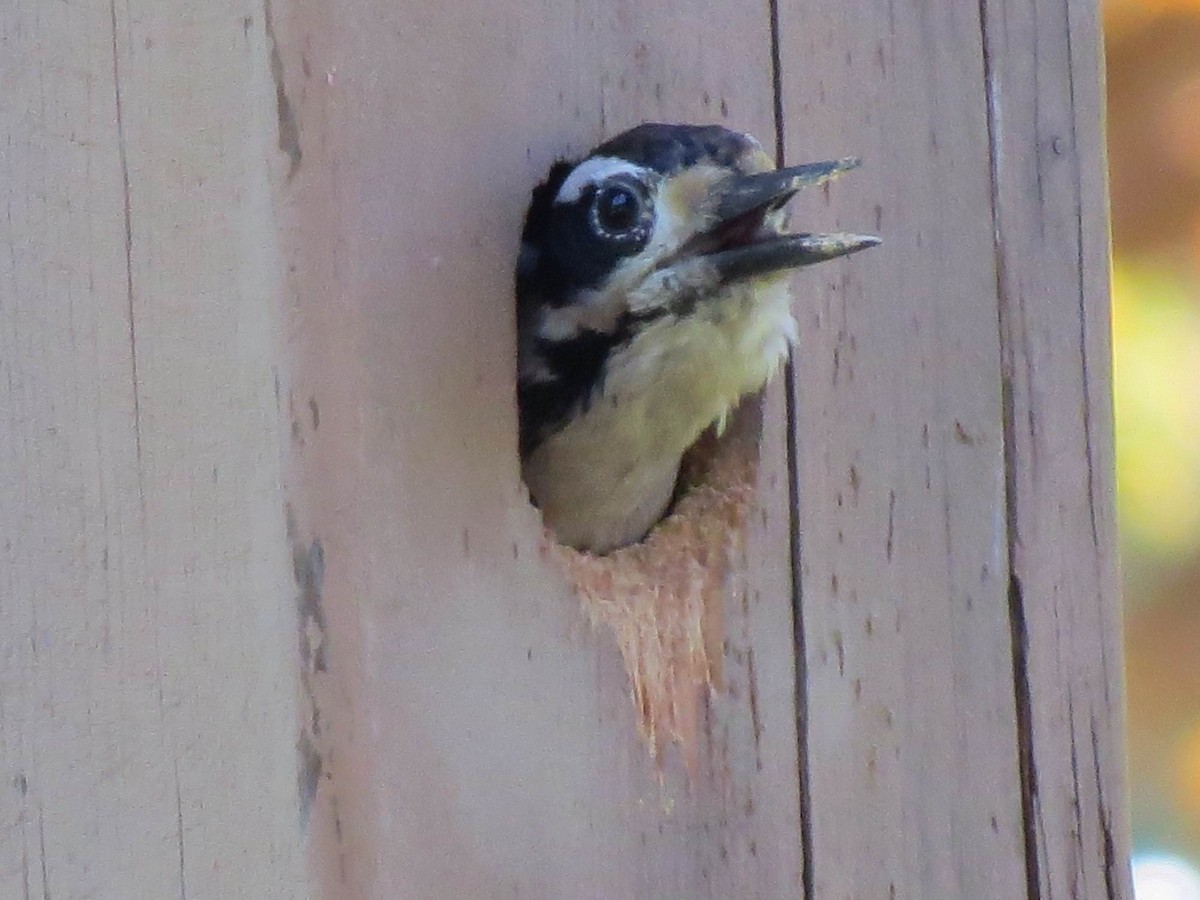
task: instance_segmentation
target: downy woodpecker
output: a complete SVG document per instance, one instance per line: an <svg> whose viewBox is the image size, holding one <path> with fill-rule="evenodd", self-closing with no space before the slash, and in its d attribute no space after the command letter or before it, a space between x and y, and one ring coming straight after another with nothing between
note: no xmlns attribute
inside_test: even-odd
<svg viewBox="0 0 1200 900"><path fill-rule="evenodd" d="M682 456L708 426L720 423L740 398L761 388L782 363L797 332L788 294L790 270L874 246L879 238L849 234L786 233L784 206L798 189L823 183L858 164L848 159L778 169L754 138L717 126L642 124L603 143L578 162L557 162L534 192L525 223L516 277L518 320L518 394L523 475L534 500L559 542L599 554L638 540L664 515L673 497Z"/></svg>

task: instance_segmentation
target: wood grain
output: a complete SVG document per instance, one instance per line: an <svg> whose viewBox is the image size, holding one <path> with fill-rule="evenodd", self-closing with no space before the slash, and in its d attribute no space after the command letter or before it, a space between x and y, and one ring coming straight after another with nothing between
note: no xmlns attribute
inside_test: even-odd
<svg viewBox="0 0 1200 900"><path fill-rule="evenodd" d="M199 14L147 2L81 4L17 2L0 11L0 166L0 469L3 564L0 593L0 895L6 898L304 897L307 879L296 789L293 592L285 549L275 366L278 356L277 272L266 154L269 147L266 53L251 5L216 1Z"/></svg>
<svg viewBox="0 0 1200 900"><path fill-rule="evenodd" d="M962 6L922 16L922 6L875 4L801 17L798 5L780 6L784 146L797 159L861 154L865 165L805 211L805 228L879 229L883 247L805 276L795 374L801 594L807 677L806 764L808 771L813 897L1025 897L1018 755L1006 595L1005 483L995 283L989 202L988 145L976 11Z"/></svg>
<svg viewBox="0 0 1200 900"><path fill-rule="evenodd" d="M1121 789L1116 596L1113 569L1105 222L1095 10L1091 4L1044 4L990 1L979 9L928 4L779 4L782 107L788 156L863 155L868 162L810 217L856 230L875 222L885 246L832 272L806 300L795 381L800 581L807 715L803 724L810 897L975 897L1130 896L1123 812L1108 803Z"/></svg>
<svg viewBox="0 0 1200 900"><path fill-rule="evenodd" d="M1009 482L1010 603L1014 606L1014 629L1024 761L1023 769L1030 879L1039 897L1131 897L1122 735L1124 697L1114 500L1107 220L1099 16L1094 4L995 2L984 3L990 125L993 144L993 206L1000 304Z"/></svg>
<svg viewBox="0 0 1200 900"><path fill-rule="evenodd" d="M0 12L0 540L0 896L7 897L886 898L1130 898L1113 517L1106 224L1098 24L1094 3L985 0L981 5L791 0L753 7L702 0L399 4L378 0L222 0L180 9L145 0L103 4L16 1ZM797 275L801 339L790 382L767 391L746 590L725 602L724 688L705 697L699 777L688 780L673 749L658 769L641 741L614 638L588 625L520 484L516 438L512 273L527 194L552 161L644 119L721 122L779 142L789 162L859 154L864 168L795 204L799 228L878 231L884 247Z"/></svg>

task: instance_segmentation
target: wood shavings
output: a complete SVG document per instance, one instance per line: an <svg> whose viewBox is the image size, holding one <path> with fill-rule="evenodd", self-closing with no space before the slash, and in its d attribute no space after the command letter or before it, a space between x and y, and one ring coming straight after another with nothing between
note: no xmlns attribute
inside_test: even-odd
<svg viewBox="0 0 1200 900"><path fill-rule="evenodd" d="M599 556L555 544L552 552L563 561L592 626L606 626L614 634L630 679L633 700L639 715L639 731L656 761L670 742L679 745L688 771L694 774L708 691L720 691L724 635L723 608L726 597L742 588L746 518L754 499L756 436L731 423L730 434L719 442L713 434L705 435L685 460L682 481L687 486L672 512L640 543Z"/></svg>

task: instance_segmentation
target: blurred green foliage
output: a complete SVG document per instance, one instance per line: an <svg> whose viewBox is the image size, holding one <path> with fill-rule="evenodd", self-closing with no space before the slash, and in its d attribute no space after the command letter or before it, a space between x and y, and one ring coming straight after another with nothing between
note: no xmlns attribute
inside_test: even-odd
<svg viewBox="0 0 1200 900"><path fill-rule="evenodd" d="M1118 497L1121 531L1128 563L1141 567L1159 565L1200 550L1200 302L1200 284L1186 273L1126 261L1119 257L1113 271L1114 371L1118 464Z"/></svg>
<svg viewBox="0 0 1200 900"><path fill-rule="evenodd" d="M1126 608L1126 658L1129 764L1135 846L1141 851L1163 851L1183 856L1200 868L1200 0L1104 0L1108 93L1108 137L1114 244L1113 323L1118 502Z"/></svg>

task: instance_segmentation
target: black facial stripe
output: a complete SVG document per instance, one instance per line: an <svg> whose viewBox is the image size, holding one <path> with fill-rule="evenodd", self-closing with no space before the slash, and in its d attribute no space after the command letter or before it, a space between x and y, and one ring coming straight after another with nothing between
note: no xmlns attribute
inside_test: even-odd
<svg viewBox="0 0 1200 900"><path fill-rule="evenodd" d="M536 355L552 379L518 383L521 452L526 455L543 439L579 411L586 411L595 397L603 391L607 361L648 325L667 316L683 318L692 314L703 297L698 291L689 290L683 292L667 306L635 312L624 312L612 332L608 333L585 329L575 337L557 340L540 339L536 343Z"/></svg>
<svg viewBox="0 0 1200 900"><path fill-rule="evenodd" d="M586 411L594 397L602 390L606 363L619 348L633 337L637 323L627 314L611 334L586 329L573 338L553 341L543 340L537 342L536 351L539 359L553 375L552 380L518 384L521 453L528 453L546 436L570 418L577 410Z"/></svg>
<svg viewBox="0 0 1200 900"><path fill-rule="evenodd" d="M653 216L653 205L644 185L632 176L616 175L599 183L586 186L574 201L567 203L554 202L562 186L574 169L574 165L559 163L553 167L547 181L535 189L522 236L523 246L533 252L523 252L517 275L518 305L528 305L535 296L537 304L558 307L568 305L579 292L599 286L619 265L623 259L640 251L649 239ZM615 230L604 227L595 205L600 192L624 187L634 197L636 218L631 227Z"/></svg>

